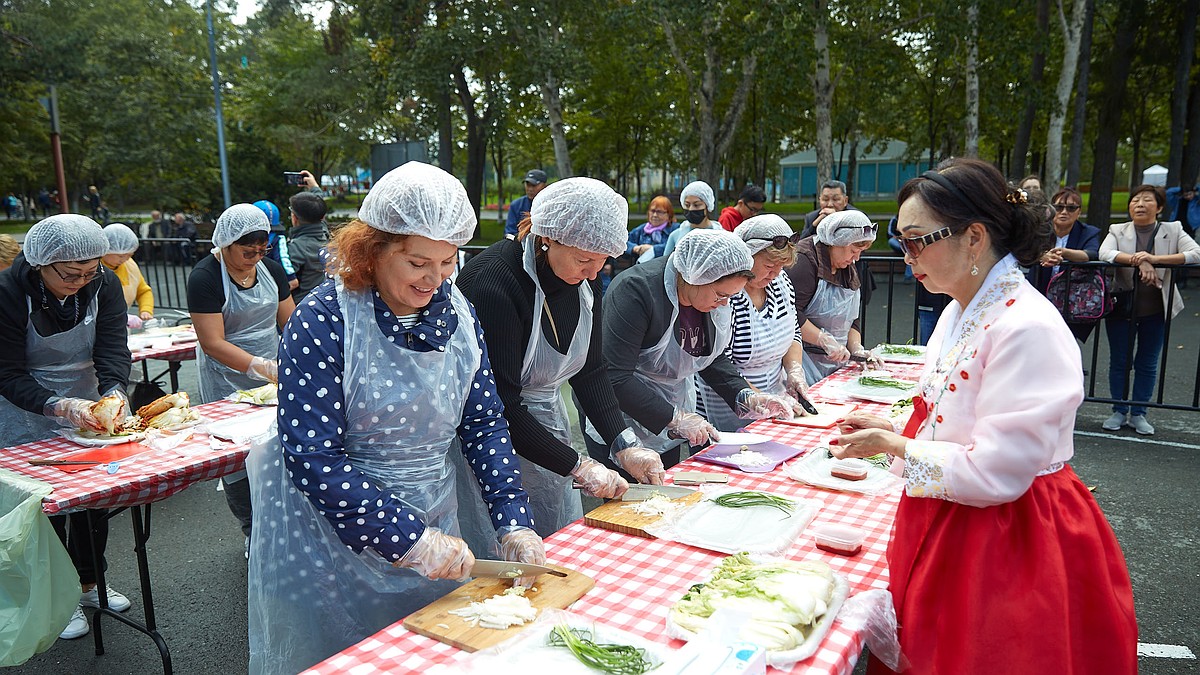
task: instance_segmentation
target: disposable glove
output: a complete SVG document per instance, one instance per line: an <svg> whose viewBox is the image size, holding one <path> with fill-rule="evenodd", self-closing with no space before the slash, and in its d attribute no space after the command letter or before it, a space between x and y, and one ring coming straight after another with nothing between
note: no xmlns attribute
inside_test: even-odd
<svg viewBox="0 0 1200 675"><path fill-rule="evenodd" d="M712 425L701 416L695 413L676 409L673 418L667 426L667 429L673 437L686 439L692 447L706 444L710 441L719 441L719 433Z"/></svg>
<svg viewBox="0 0 1200 675"><path fill-rule="evenodd" d="M274 360L268 360L257 356L253 358L244 374L254 379L271 383L278 384L278 362Z"/></svg>
<svg viewBox="0 0 1200 675"><path fill-rule="evenodd" d="M60 424L67 427L87 429L98 432L105 431L104 427L91 411L94 401L77 398L58 398L47 402L43 412L45 416L57 418Z"/></svg>
<svg viewBox="0 0 1200 675"><path fill-rule="evenodd" d="M628 484L620 475L588 457L581 457L571 475L587 494L605 499L618 498L625 493L628 488Z"/></svg>
<svg viewBox="0 0 1200 675"><path fill-rule="evenodd" d="M131 415L133 409L130 404L128 396L122 387L118 386L115 386L103 395L102 397L115 396L121 399L126 405L126 409Z"/></svg>
<svg viewBox="0 0 1200 675"><path fill-rule="evenodd" d="M754 420L771 418L790 419L799 414L803 414L797 403L784 397L755 391L747 387L738 393L735 412L740 419L749 419Z"/></svg>
<svg viewBox="0 0 1200 675"><path fill-rule="evenodd" d="M137 330L143 328L143 321L138 315L127 314L127 328L131 330Z"/></svg>
<svg viewBox="0 0 1200 675"><path fill-rule="evenodd" d="M819 334L819 338L818 345L824 350L827 357L832 361L838 363L843 363L849 360L850 356L850 352L830 334L822 329Z"/></svg>
<svg viewBox="0 0 1200 675"><path fill-rule="evenodd" d="M631 447L617 452L614 457L615 462L641 484L662 485L665 477L665 471L661 457L658 453L651 450L639 447Z"/></svg>
<svg viewBox="0 0 1200 675"><path fill-rule="evenodd" d="M787 394L795 398L801 398L808 399L808 386L802 365L797 363L788 368L785 374L785 389Z"/></svg>
<svg viewBox="0 0 1200 675"><path fill-rule="evenodd" d="M401 560L393 564L398 567L409 568L430 579L442 579L465 580L473 567L475 559L464 540L448 535L435 528L427 527L420 537L413 545Z"/></svg>
<svg viewBox="0 0 1200 675"><path fill-rule="evenodd" d="M861 347L853 352L852 356L866 360L862 361L864 369L876 369L884 367L884 363L882 359L873 352L872 352Z"/></svg>
<svg viewBox="0 0 1200 675"><path fill-rule="evenodd" d="M501 556L505 561L520 562L538 565L546 565L546 559L543 541L539 535L533 530L525 527L515 526L504 526L497 531ZM514 586L532 586L536 577L522 577L514 580Z"/></svg>

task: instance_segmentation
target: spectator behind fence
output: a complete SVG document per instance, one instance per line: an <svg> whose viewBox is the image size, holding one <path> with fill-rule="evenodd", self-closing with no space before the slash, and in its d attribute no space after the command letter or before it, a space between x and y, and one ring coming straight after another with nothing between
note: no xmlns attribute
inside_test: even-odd
<svg viewBox="0 0 1200 675"><path fill-rule="evenodd" d="M626 253L632 257L635 262L644 262L663 255L668 238L680 226L674 220L674 210L670 198L661 195L653 198L649 205L647 213L647 222L629 232Z"/></svg>
<svg viewBox="0 0 1200 675"><path fill-rule="evenodd" d="M765 207L766 197L765 191L761 187L748 183L743 189L736 204L732 206L724 208L721 212L718 220L724 229L732 232L742 222L761 213Z"/></svg>
<svg viewBox="0 0 1200 675"><path fill-rule="evenodd" d="M1178 221L1189 236L1195 236L1195 228L1200 225L1200 199L1196 199L1200 186L1193 186L1185 189L1181 187L1173 187L1166 190L1166 212L1171 220Z"/></svg>
<svg viewBox="0 0 1200 675"><path fill-rule="evenodd" d="M198 234L197 228L193 220L180 212L174 214L169 234L171 238L183 239L187 241L175 242L175 246L168 248L171 252L167 259L171 262L175 262L182 265L192 264L194 262L195 244Z"/></svg>
<svg viewBox="0 0 1200 675"><path fill-rule="evenodd" d="M1177 316L1183 309L1183 302L1172 282L1172 272L1154 265L1200 264L1200 245L1185 233L1178 221L1158 222L1166 200L1162 187L1141 184L1131 192L1127 208L1132 221L1112 226L1100 248L1100 260L1125 266L1116 273L1117 307L1105 320L1110 355L1109 374L1111 398L1135 401L1134 405L1113 404L1113 413L1101 426L1106 430L1115 431L1128 424L1141 435L1152 435L1155 429L1146 419L1146 402L1150 401L1156 383L1158 362L1163 345L1167 302L1171 298L1169 317ZM1129 357L1132 352L1134 375L1131 393L1128 386ZM1139 277L1136 285L1133 277L1135 270Z"/></svg>
<svg viewBox="0 0 1200 675"><path fill-rule="evenodd" d="M327 210L326 201L319 195L320 187L307 170L301 172L308 190L293 195L289 201L292 226L289 244L289 258L295 273L297 285L291 292L296 304L325 279L325 264L321 253L330 239L330 231L324 220Z"/></svg>
<svg viewBox="0 0 1200 675"><path fill-rule="evenodd" d="M1031 268L1027 277L1039 292L1044 294L1052 276L1060 271L1060 265L1063 261L1076 262L1096 261L1099 257L1099 229L1080 221L1082 199L1080 193L1071 187L1062 187L1054 194L1051 203L1054 213L1052 223L1056 239L1052 248L1041 256L1039 263Z"/></svg>
<svg viewBox="0 0 1200 675"><path fill-rule="evenodd" d="M11 266L14 260L21 250L21 247L14 237L8 234L0 234L0 271L7 269Z"/></svg>

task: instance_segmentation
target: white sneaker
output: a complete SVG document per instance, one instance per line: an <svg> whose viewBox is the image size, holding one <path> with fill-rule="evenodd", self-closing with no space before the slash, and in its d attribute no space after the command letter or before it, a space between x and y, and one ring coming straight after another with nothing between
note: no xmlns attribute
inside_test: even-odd
<svg viewBox="0 0 1200 675"><path fill-rule="evenodd" d="M1110 431L1116 431L1128 423L1127 415L1125 413L1115 412L1102 424L1102 429Z"/></svg>
<svg viewBox="0 0 1200 675"><path fill-rule="evenodd" d="M90 628L89 624L81 606L77 606L69 622L60 634L60 639L76 639L84 636L89 633Z"/></svg>
<svg viewBox="0 0 1200 675"><path fill-rule="evenodd" d="M107 587L107 600L109 609L119 612L123 612L129 609L131 604L127 597L116 591L111 587ZM97 588L95 586L92 590L82 593L80 603L82 607L96 608L100 607Z"/></svg>
<svg viewBox="0 0 1200 675"><path fill-rule="evenodd" d="M1153 435L1155 431L1154 427L1149 423L1144 415L1134 415L1130 417L1129 425L1132 426L1137 433L1143 435Z"/></svg>

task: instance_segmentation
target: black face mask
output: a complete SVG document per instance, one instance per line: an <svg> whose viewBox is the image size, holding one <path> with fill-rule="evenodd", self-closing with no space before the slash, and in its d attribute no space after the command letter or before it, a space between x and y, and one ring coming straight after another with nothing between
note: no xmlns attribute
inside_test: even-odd
<svg viewBox="0 0 1200 675"><path fill-rule="evenodd" d="M704 222L706 218L706 210L702 209L698 210L685 210L685 216L688 222L694 225Z"/></svg>

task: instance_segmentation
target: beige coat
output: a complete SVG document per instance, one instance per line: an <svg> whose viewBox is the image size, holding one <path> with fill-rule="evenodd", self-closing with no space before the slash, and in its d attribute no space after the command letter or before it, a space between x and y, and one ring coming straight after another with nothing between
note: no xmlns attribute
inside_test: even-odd
<svg viewBox="0 0 1200 675"><path fill-rule="evenodd" d="M1200 245L1183 231L1181 223L1176 221L1162 221L1150 251L1153 255L1170 255L1180 253L1184 255L1185 263L1192 264L1200 263ZM1114 263L1118 253L1133 254L1136 250L1136 236L1135 227L1132 221L1111 226L1111 227L1099 250L1099 259L1105 262ZM1163 306L1167 306L1169 292L1173 291L1173 301L1170 316L1174 317L1183 309L1184 305L1177 289L1173 287L1171 270L1161 269L1155 270L1162 284ZM1117 268L1117 279L1119 287L1128 289L1133 287L1133 267L1128 267Z"/></svg>

